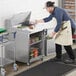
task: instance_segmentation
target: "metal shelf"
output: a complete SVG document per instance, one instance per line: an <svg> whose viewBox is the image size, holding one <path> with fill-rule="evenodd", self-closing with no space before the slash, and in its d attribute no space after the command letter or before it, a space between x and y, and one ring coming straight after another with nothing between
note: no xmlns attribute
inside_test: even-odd
<svg viewBox="0 0 76 76"><path fill-rule="evenodd" d="M75 2L67 1L66 2L66 3L64 1L65 5L67 2L67 4L75 4Z"/></svg>
<svg viewBox="0 0 76 76"><path fill-rule="evenodd" d="M38 41L31 44L29 45L31 46L39 43L43 41L41 40Z"/></svg>
<svg viewBox="0 0 76 76"><path fill-rule="evenodd" d="M74 9L70 10L72 9L68 9L64 8L65 11L70 12L75 12L75 10Z"/></svg>
<svg viewBox="0 0 76 76"><path fill-rule="evenodd" d="M6 71L5 68L4 68L5 66L13 63L13 66L15 64L15 48L14 48L15 46L13 46L14 44L11 43L11 42L14 42L15 43L15 35L16 35L16 32L11 32L11 33L8 33L8 32L2 33L0 34L1 56L0 56L0 73L1 73L1 76L6 76ZM14 40L10 40L9 37L10 34L13 35ZM7 53L11 53L7 55ZM8 48L8 45L10 48ZM14 72L16 69L14 69ZM7 48L9 49L7 50ZM10 55L10 57L8 57ZM12 46L9 46L12 45ZM12 53L14 53L12 54ZM11 56L13 56L11 57ZM12 57L14 57L12 58ZM12 46L13 46L13 47ZM12 47L12 48L11 48ZM14 66L13 67L14 67Z"/></svg>
<svg viewBox="0 0 76 76"><path fill-rule="evenodd" d="M75 4L76 3L73 4L65 3L64 6L70 6L70 4L73 8Z"/></svg>
<svg viewBox="0 0 76 76"><path fill-rule="evenodd" d="M35 61L38 60L42 59L43 55L38 55L40 56L36 57L30 59L30 63Z"/></svg>
<svg viewBox="0 0 76 76"><path fill-rule="evenodd" d="M76 22L76 9L75 11L76 7L76 0L70 0L72 1L66 0L62 0L61 3L62 4L61 7L65 9L65 12L66 10L69 14L70 15L75 15L74 19L71 17L74 21L75 22ZM75 14L72 14L68 12L74 12ZM70 7L74 7L75 8L70 8Z"/></svg>

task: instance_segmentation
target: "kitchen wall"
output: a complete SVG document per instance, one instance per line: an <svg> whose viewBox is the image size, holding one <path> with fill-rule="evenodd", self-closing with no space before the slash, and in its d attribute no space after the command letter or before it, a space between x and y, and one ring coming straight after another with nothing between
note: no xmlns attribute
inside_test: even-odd
<svg viewBox="0 0 76 76"><path fill-rule="evenodd" d="M48 14L45 9L43 9L44 6L46 1L49 1L47 0L0 0L0 27L3 27L4 25L4 23L5 19L9 18L15 14L22 12L31 11L32 11L32 14L31 19L37 19L45 17L47 14L48 16ZM50 1L54 1L56 2L55 6L56 5L58 4L57 0L52 0Z"/></svg>

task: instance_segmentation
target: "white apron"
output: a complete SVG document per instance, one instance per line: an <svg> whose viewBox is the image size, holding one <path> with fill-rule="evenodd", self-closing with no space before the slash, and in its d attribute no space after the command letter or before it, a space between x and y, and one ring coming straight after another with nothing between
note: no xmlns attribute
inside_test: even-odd
<svg viewBox="0 0 76 76"><path fill-rule="evenodd" d="M73 44L72 39L72 33L70 19L69 21L65 21L62 25L62 27L61 27L59 32L55 35L55 43L58 44L66 46L68 45L72 45Z"/></svg>

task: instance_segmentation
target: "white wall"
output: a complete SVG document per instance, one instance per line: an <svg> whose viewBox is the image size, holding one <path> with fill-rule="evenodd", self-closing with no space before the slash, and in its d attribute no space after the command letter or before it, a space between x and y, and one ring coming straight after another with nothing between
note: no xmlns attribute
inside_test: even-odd
<svg viewBox="0 0 76 76"><path fill-rule="evenodd" d="M43 9L45 2L49 0L0 0L0 27L3 27L4 23L4 20L10 17L15 14L22 12L30 11L31 9L32 13L31 19L37 19L45 17L48 13L47 14L46 10ZM52 0L50 1L55 1L57 6L57 3L58 5L57 0Z"/></svg>

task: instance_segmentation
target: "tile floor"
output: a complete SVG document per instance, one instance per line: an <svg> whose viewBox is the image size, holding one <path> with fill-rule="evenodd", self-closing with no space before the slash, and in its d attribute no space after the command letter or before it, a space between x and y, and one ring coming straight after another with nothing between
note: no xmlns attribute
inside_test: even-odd
<svg viewBox="0 0 76 76"><path fill-rule="evenodd" d="M7 72L6 71L6 76L15 76L15 75L20 73L31 68L36 66L54 57L55 55L55 53L51 53L53 54L46 56L48 57L44 57L43 61L37 61L33 63L29 66L28 66L24 63L17 62L18 66L18 71L16 72L13 71L13 66L12 68L13 64L6 66L5 68ZM76 70L74 70L70 72L66 75L64 76L76 76ZM72 48L76 48L76 44L72 46L74 47Z"/></svg>

